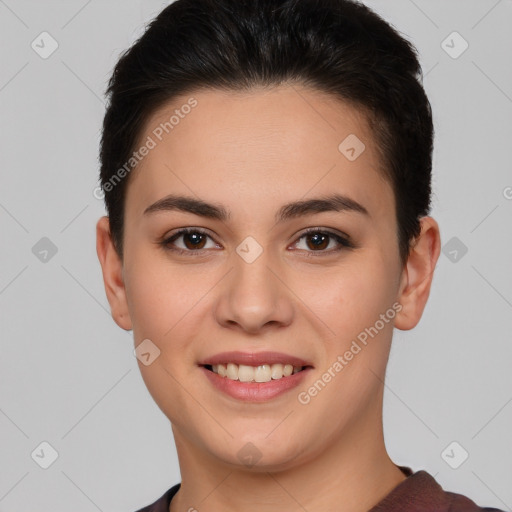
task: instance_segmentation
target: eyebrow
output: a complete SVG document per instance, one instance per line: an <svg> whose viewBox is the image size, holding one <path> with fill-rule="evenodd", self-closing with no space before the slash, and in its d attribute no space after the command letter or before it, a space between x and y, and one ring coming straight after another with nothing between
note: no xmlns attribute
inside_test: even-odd
<svg viewBox="0 0 512 512"><path fill-rule="evenodd" d="M332 195L305 200L301 200L285 204L278 211L275 216L276 222L282 222L290 219L323 212L336 211L338 212L343 211L360 213L370 217L368 210L361 204L347 196L339 194ZM145 209L143 214L148 215L156 212L165 211L181 211L216 220L223 221L229 220L230 216L230 212L221 205L212 204L189 196L169 195L152 204Z"/></svg>

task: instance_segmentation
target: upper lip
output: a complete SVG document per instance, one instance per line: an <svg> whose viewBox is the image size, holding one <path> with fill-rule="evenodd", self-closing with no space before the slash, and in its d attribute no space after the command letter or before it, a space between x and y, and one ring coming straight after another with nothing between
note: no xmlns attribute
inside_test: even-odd
<svg viewBox="0 0 512 512"><path fill-rule="evenodd" d="M257 366L265 364L291 364L294 366L312 366L310 363L298 357L287 354L272 351L256 352L250 352L232 351L219 353L205 359L199 363L201 366L232 363L240 365Z"/></svg>

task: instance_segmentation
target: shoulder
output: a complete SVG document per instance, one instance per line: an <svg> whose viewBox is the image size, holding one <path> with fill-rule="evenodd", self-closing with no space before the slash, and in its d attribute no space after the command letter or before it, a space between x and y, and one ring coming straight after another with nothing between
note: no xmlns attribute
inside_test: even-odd
<svg viewBox="0 0 512 512"><path fill-rule="evenodd" d="M446 512L504 512L503 510L494 508L484 507L483 508L479 506L473 501L467 497L456 493L446 492L447 500L449 501L450 505Z"/></svg>
<svg viewBox="0 0 512 512"><path fill-rule="evenodd" d="M136 511L137 512L168 512L170 503L174 495L176 494L180 487L179 483L169 489L159 498L154 502L152 504L148 505L143 508Z"/></svg>
<svg viewBox="0 0 512 512"><path fill-rule="evenodd" d="M368 512L402 512L505 512L495 508L482 508L469 498L460 494L445 491L429 473L423 470L413 473L411 469L406 467L399 467L408 477L396 487L380 502Z"/></svg>
<svg viewBox="0 0 512 512"><path fill-rule="evenodd" d="M480 507L473 501L467 497L463 495L455 493L450 492L442 491L446 496L446 500L449 505L447 512L504 512L503 510L494 508L486 507Z"/></svg>
<svg viewBox="0 0 512 512"><path fill-rule="evenodd" d="M406 467L400 468L408 477L396 487L380 502L368 512L506 512L500 509L486 507L482 508L469 498L461 494L445 491L429 473L423 470L413 473L411 469ZM135 512L168 512L172 498L180 488L180 484L175 484L153 503Z"/></svg>

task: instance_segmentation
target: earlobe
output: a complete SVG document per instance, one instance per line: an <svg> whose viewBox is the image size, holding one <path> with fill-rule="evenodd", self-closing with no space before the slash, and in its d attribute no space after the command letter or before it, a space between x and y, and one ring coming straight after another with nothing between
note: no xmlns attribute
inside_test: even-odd
<svg viewBox="0 0 512 512"><path fill-rule="evenodd" d="M395 327L402 330L408 330L414 328L420 320L424 310L429 295L434 272L440 252L440 235L438 223L431 217L424 217L420 219L421 232L411 248L410 254L402 273L398 298L402 308L395 318Z"/></svg>
<svg viewBox="0 0 512 512"><path fill-rule="evenodd" d="M109 217L103 216L98 221L96 227L96 247L97 253L102 269L103 279L106 293L110 306L113 319L122 329L128 330L132 330L132 324L128 308L125 288L122 270L122 263L113 243L110 232Z"/></svg>

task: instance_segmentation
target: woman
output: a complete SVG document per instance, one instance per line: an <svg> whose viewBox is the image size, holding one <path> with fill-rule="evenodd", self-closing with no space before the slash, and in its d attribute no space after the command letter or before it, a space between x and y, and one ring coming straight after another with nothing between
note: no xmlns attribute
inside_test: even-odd
<svg viewBox="0 0 512 512"><path fill-rule="evenodd" d="M183 480L142 511L283 511L486 511L464 496L445 492L427 472L395 465L387 454L382 429L383 382L394 328L410 330L419 322L427 300L440 248L439 226L430 213L433 127L430 106L420 81L420 67L413 47L385 22L362 4L346 0L178 0L163 10L140 39L120 58L110 82L101 149L101 178L108 214L97 223L97 249L113 318L121 328L133 331L141 374L153 398L171 422Z"/></svg>

